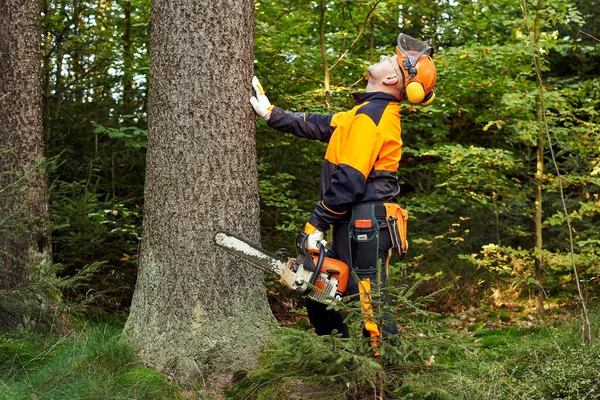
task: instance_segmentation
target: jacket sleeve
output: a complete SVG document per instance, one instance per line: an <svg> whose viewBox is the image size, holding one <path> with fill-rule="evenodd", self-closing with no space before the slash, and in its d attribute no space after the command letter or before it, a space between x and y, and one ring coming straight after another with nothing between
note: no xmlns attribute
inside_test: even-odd
<svg viewBox="0 0 600 400"><path fill-rule="evenodd" d="M268 126L280 131L291 133L298 137L328 142L336 128L330 124L335 114L327 115L296 113L288 112L278 107L274 107L270 117L267 122Z"/></svg>
<svg viewBox="0 0 600 400"><path fill-rule="evenodd" d="M374 166L383 144L383 138L372 119L366 115L362 114L355 116L347 132L339 132L343 135L334 144L339 146L339 157L336 171L332 175L330 185L323 195L321 201L317 203L309 220L311 224L321 230L327 230L331 224L342 218L365 190L367 178Z"/></svg>

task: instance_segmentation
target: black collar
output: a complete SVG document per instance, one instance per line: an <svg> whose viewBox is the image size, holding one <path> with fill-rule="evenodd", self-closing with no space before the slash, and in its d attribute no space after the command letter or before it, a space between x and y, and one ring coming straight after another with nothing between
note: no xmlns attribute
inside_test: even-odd
<svg viewBox="0 0 600 400"><path fill-rule="evenodd" d="M401 101L392 95L382 92L370 92L362 93L356 92L352 94L356 105L357 105L367 101L380 100L391 102L399 102Z"/></svg>

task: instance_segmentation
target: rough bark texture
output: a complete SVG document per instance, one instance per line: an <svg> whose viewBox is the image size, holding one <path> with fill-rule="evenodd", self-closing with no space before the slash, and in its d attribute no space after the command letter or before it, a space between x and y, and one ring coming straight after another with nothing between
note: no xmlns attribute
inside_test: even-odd
<svg viewBox="0 0 600 400"><path fill-rule="evenodd" d="M48 226L47 187L44 168L38 164L43 160L43 135L41 101L40 58L40 2L33 0L0 0L0 290L16 288L30 281L30 268L51 262L51 251Z"/></svg>
<svg viewBox="0 0 600 400"><path fill-rule="evenodd" d="M228 231L256 244L260 242L255 143L254 114L248 102L253 65L254 3L250 0L201 1L195 0L170 1L156 0L152 3L151 26L151 77L149 97L149 130L142 247L137 284L124 335L135 343L144 362L185 385L204 385L213 391L227 387L234 373L253 367L267 331L275 325L268 305L261 274L249 266L235 260L216 247L213 238L217 231Z"/></svg>

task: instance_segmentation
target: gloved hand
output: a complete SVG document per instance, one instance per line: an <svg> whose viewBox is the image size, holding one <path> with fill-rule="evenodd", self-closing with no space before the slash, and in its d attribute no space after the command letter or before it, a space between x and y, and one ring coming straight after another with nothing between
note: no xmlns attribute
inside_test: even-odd
<svg viewBox="0 0 600 400"><path fill-rule="evenodd" d="M252 79L252 85L256 93L256 97L254 96L250 97L250 102L254 109L257 114L267 120L270 118L273 107L265 94L264 90L257 77L255 75Z"/></svg>
<svg viewBox="0 0 600 400"><path fill-rule="evenodd" d="M318 229L308 222L307 222L305 226L304 233L307 234L305 245L306 250L312 253L319 253L319 242L325 247L327 243L324 239L324 233Z"/></svg>

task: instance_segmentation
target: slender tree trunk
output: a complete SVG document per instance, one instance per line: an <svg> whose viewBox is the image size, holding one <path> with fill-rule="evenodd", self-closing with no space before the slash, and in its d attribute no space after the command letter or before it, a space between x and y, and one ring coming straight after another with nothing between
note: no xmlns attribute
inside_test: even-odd
<svg viewBox="0 0 600 400"><path fill-rule="evenodd" d="M330 69L328 63L326 54L325 41L325 35L324 30L325 20L326 2L323 0L321 0L319 8L320 12L319 28L320 36L319 38L320 42L320 49L323 63L324 75L324 86L325 92L327 109L330 107Z"/></svg>
<svg viewBox="0 0 600 400"><path fill-rule="evenodd" d="M256 244L260 243L258 189L255 148L255 116L249 103L253 62L254 3L250 0L224 0L217 3L207 0L182 0L178 2L153 0L151 13L151 76L149 98L149 127L142 245L137 282L129 318L123 335L135 343L144 362L186 386L199 384L216 392L229 385L234 374L253 367L268 330L275 326L267 301L261 273L240 261L231 258L214 244L213 237L219 231L231 232Z"/></svg>
<svg viewBox="0 0 600 400"><path fill-rule="evenodd" d="M499 209L497 199L497 193L493 191L492 195L492 199L494 216L495 223L495 227L496 245L501 246L500 226Z"/></svg>
<svg viewBox="0 0 600 400"><path fill-rule="evenodd" d="M83 78L84 74L83 59L85 53L81 53L84 49L80 48L81 44L74 46L71 55L71 67L70 69L72 85L72 99L74 103L79 103L83 100L85 88ZM73 20L72 24L71 37L77 37L81 29L82 9L81 0L73 0Z"/></svg>
<svg viewBox="0 0 600 400"><path fill-rule="evenodd" d="M132 10L132 5L130 0L125 0L123 7L125 17L124 22L125 26L123 36L123 72L122 83L123 87L122 108L122 114L127 115L133 112L132 100L133 82L133 50L131 36L132 20L131 16Z"/></svg>
<svg viewBox="0 0 600 400"><path fill-rule="evenodd" d="M543 128L543 112L541 94L536 95L536 119L539 129L537 130L536 145L535 201L535 213L534 217L535 233L535 274L538 285L536 289L536 309L538 314L544 314L543 268L544 268L542 227L543 223L543 187L545 132ZM544 4L544 0L539 0L533 29L535 49L539 48L537 45L540 36L540 32L538 23L539 13L543 8ZM538 51L534 56L536 65L541 65L541 59ZM541 89L542 82L540 76L536 74L536 85Z"/></svg>
<svg viewBox="0 0 600 400"><path fill-rule="evenodd" d="M40 57L40 35L39 2L31 0L0 0L0 289L12 289L28 282L31 276L31 267L51 262L51 252L47 204L47 187L44 168L39 166L43 159L43 141Z"/></svg>

